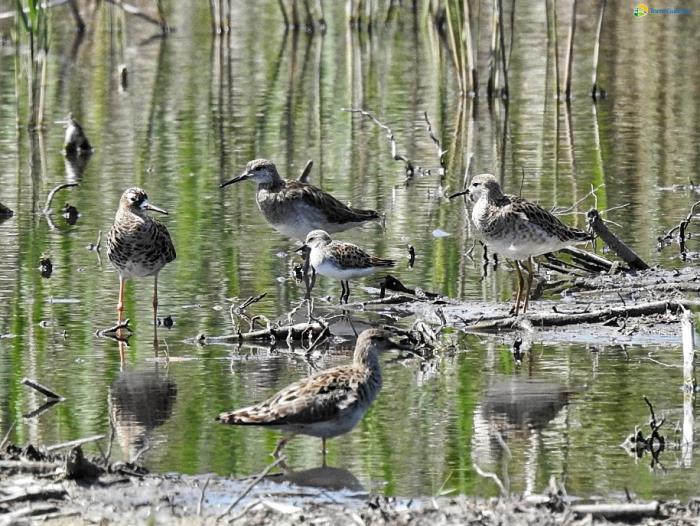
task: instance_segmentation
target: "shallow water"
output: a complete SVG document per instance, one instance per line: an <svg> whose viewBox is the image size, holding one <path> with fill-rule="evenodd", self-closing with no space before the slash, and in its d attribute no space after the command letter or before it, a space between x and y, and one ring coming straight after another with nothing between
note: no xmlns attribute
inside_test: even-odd
<svg viewBox="0 0 700 526"><path fill-rule="evenodd" d="M678 223L697 198L692 192L662 190L694 179L698 171L698 29L691 16L633 18L627 6L609 7L603 34L600 79L609 96L594 107L588 95L596 10L580 7L571 109L554 97L552 47L547 47L544 7L518 4L509 78L512 96L509 106L461 99L447 48L405 7L396 20L369 33L346 28L340 4L326 13L326 34L283 33L275 1L249 8L237 5L231 35L212 39L206 3L189 6L174 2L167 18L178 30L166 39L148 39L153 29L139 20L127 19L107 5L97 12L84 39L76 44L66 11L55 10L53 42L48 61L47 128L35 134L16 124L27 119L26 80L19 76L20 96L16 96L14 45L0 46L0 201L14 210L16 216L0 225L0 428L16 442L55 443L116 429L114 454L128 459L147 446L141 458L153 470L248 475L266 466L278 435L260 429L231 429L212 422L218 412L257 401L310 371L307 361L283 348L192 344L194 336L230 334L229 306L262 291L269 295L250 310L275 320L302 299L303 289L290 276L295 243L273 232L258 212L251 183L217 188L255 157L273 158L281 172L295 178L309 158L315 160L310 180L355 205L386 211L386 229L371 225L342 237L401 262L395 274L407 284L469 300L505 301L512 296L512 277L503 268L483 279L478 246L472 260L465 256L473 244L463 203L442 198L461 187L468 156L473 153L472 173L491 171L502 177L506 189L550 206L571 207L595 187L599 209L628 205L608 214L615 227L651 265L681 266L676 247L656 250L656 237ZM569 493L583 495L629 490L645 497L685 496L696 493L698 453L682 466L680 450L671 447L662 456L663 468L649 469L650 458L635 461L618 445L639 425L648 433L645 393L668 421L664 428L670 440L682 415L681 372L648 360L649 353L662 362L680 363L680 347L538 344L520 368L513 364L508 341L461 335L457 351L429 369L415 361L385 359L383 392L355 431L329 442L329 464L350 470L370 490L393 495L428 495L449 491L491 496L499 490L475 474L473 462L508 479L514 491L543 491L551 475L564 480ZM150 323L151 279L130 282L126 295L127 314L135 330L121 371L116 343L94 335L114 322L118 278L105 257L85 248L109 229L121 191L134 184L145 187L152 202L171 212L165 219L179 255L159 276L160 314L173 316L175 326L158 333L171 361L155 360ZM62 128L58 123L70 110L83 125L96 149L80 176L61 156ZM370 121L341 108L365 108L393 128L399 151L430 172L405 184L403 164L392 160L386 134ZM43 401L20 383L25 375L52 387L67 399L35 419L22 418ZM51 188L73 179L81 185L58 193L53 209L71 202L82 214L73 226L55 212L51 224L40 212ZM320 465L320 441L302 437L289 446L290 463L300 470ZM314 363L320 369L349 361L353 341L337 344ZM440 177L435 147L427 133L423 112L427 112L446 153L447 175ZM480 67L486 72L490 12L482 11ZM588 197L564 220L580 225L594 198ZM570 6L560 4L559 46L562 57ZM339 284L320 278L314 294L338 296ZM42 254L53 260L53 276L43 279L38 269ZM127 63L130 85L120 90L117 68ZM417 249L416 267L408 270L406 244ZM493 430L499 430L513 456L508 459ZM353 297L368 297L361 284L355 284ZM502 394L516 390L516 402Z"/></svg>

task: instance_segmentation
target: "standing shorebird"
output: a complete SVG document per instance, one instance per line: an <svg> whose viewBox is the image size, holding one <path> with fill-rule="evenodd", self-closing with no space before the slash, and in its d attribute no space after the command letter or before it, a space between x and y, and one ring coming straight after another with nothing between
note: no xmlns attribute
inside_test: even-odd
<svg viewBox="0 0 700 526"><path fill-rule="evenodd" d="M383 259L368 254L356 245L340 241L333 241L327 232L320 230L313 230L307 234L304 246L299 249L310 248L309 260L312 271L312 276L310 288L314 286L316 273L325 276L340 280L342 289L339 303L347 303L350 294L349 279L367 276L381 269L393 267L396 261L389 259Z"/></svg>
<svg viewBox="0 0 700 526"><path fill-rule="evenodd" d="M221 188L240 181L251 180L257 184L256 200L259 208L268 222L278 231L288 237L304 240L309 231L320 229L333 233L344 231L380 217L376 211L349 207L318 187L296 180L286 180L281 178L273 162L263 159L258 159L249 162L244 173L220 185Z"/></svg>
<svg viewBox="0 0 700 526"><path fill-rule="evenodd" d="M177 257L169 232L165 226L147 214L149 210L168 215L166 211L149 203L147 194L142 189L134 187L126 190L121 197L114 223L108 235L108 257L119 273L118 322L122 321L124 307L123 303L124 283L128 278L154 276L153 307L153 316L154 328L157 322L158 295L157 291L158 273L166 265Z"/></svg>
<svg viewBox="0 0 700 526"><path fill-rule="evenodd" d="M324 466L326 452L325 445L326 439L344 434L353 429L362 418L376 397L382 385L382 380L378 352L404 346L391 342L389 332L378 329L368 329L361 333L357 340L352 364L335 367L302 379L286 387L265 401L239 410L219 414L216 420L224 424L265 426L288 433L278 441L273 454L277 459L284 445L298 433L322 438Z"/></svg>
<svg viewBox="0 0 700 526"><path fill-rule="evenodd" d="M523 312L527 311L533 278L532 257L559 250L571 245L591 240L592 236L587 232L567 226L551 213L538 205L516 196L504 194L495 177L490 174L481 174L475 176L466 192L474 203L472 214L472 221L488 247L498 254L513 260L518 276L518 290L516 298L515 315L519 314L524 282L520 266L521 262L528 273L528 281L524 299Z"/></svg>

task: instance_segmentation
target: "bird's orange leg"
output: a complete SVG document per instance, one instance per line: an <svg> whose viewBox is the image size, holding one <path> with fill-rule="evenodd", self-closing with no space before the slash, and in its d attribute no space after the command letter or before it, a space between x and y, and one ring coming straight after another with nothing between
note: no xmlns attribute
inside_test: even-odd
<svg viewBox="0 0 700 526"><path fill-rule="evenodd" d="M516 317L519 315L520 305L522 294L523 289L524 281L518 260L513 260L518 276L518 288L515 305L515 310L514 314Z"/></svg>
<svg viewBox="0 0 700 526"><path fill-rule="evenodd" d="M527 290L525 296L525 300L523 312L527 312L533 279L533 272L532 259L528 257L527 261L528 281L527 286Z"/></svg>
<svg viewBox="0 0 700 526"><path fill-rule="evenodd" d="M123 305L124 285L124 279L120 275L119 282L119 295L117 308L118 314L118 323L121 323L123 319L124 303Z"/></svg>

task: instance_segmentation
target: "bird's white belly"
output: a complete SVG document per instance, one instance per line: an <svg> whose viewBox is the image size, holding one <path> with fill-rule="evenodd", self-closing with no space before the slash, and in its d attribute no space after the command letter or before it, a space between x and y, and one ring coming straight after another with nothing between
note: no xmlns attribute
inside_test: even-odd
<svg viewBox="0 0 700 526"><path fill-rule="evenodd" d="M542 241L532 239L530 240L524 239L518 240L486 237L485 241L488 247L494 252L504 257L514 260L524 260L528 258L559 250L565 246L561 241L553 239Z"/></svg>
<svg viewBox="0 0 700 526"><path fill-rule="evenodd" d="M376 271L376 267L362 268L342 268L327 260L323 260L321 256L320 256L312 250L310 263L317 273L324 276L339 280L347 280L367 276L372 274Z"/></svg>
<svg viewBox="0 0 700 526"><path fill-rule="evenodd" d="M331 420L306 424L296 424L289 426L281 426L280 429L284 431L289 431L321 438L330 438L344 434L350 431L359 423L366 411L367 407L357 406L342 412L338 417Z"/></svg>
<svg viewBox="0 0 700 526"><path fill-rule="evenodd" d="M163 265L157 265L156 267L144 265L136 261L128 261L125 266L124 266L119 269L119 273L123 279L146 277L158 273Z"/></svg>

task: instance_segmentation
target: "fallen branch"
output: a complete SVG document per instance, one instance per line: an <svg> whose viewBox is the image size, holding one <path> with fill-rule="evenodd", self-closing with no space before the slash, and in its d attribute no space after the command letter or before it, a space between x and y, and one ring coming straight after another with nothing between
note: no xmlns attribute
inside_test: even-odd
<svg viewBox="0 0 700 526"><path fill-rule="evenodd" d="M275 467L280 464L284 464L286 457L282 455L269 465L251 481L241 494L217 517L217 521L228 515L235 506L248 495L253 488Z"/></svg>
<svg viewBox="0 0 700 526"><path fill-rule="evenodd" d="M676 226L671 229L662 237L657 238L662 249L666 241L670 242L673 238L674 231L678 231L678 237L680 252L682 259L685 260L687 253L685 244L686 238L685 232L695 214L696 207L700 205L700 201L694 203L686 217Z"/></svg>
<svg viewBox="0 0 700 526"><path fill-rule="evenodd" d="M29 378L25 377L22 381L22 384L32 388L44 395L48 398L57 400L58 401L64 401L65 399L47 387Z"/></svg>
<svg viewBox="0 0 700 526"><path fill-rule="evenodd" d="M301 340L307 336L317 336L324 332L326 325L318 321L312 321L310 322L304 322L291 325L271 326L267 328L229 336L213 337L206 337L202 335L197 339L202 343L237 343L254 341Z"/></svg>
<svg viewBox="0 0 700 526"><path fill-rule="evenodd" d="M604 322L617 317L638 317L646 315L659 314L684 308L700 307L700 301L696 300L665 300L626 306L611 307L579 313L559 313L555 312L535 313L517 317L512 316L496 317L485 320L479 320L473 323L466 322L465 331L479 331L504 330L521 327L525 325L537 327L548 327L561 326L585 323L597 323Z"/></svg>
<svg viewBox="0 0 700 526"><path fill-rule="evenodd" d="M340 111L344 111L352 113L359 113L369 118L377 124L381 128L387 132L387 139L389 140L391 147L391 155L394 160L404 162L406 177L411 178L415 172L415 168L412 162L405 156L397 153L397 147L393 132L390 127L380 121L367 111L360 109L344 108Z"/></svg>
<svg viewBox="0 0 700 526"><path fill-rule="evenodd" d="M120 336L120 331L124 330L129 332L130 335L132 331L129 326L129 318L122 321L109 328L96 331L96 335L100 337L112 337L119 340L124 340L124 338Z"/></svg>
<svg viewBox="0 0 700 526"><path fill-rule="evenodd" d="M100 434L87 437L66 442L53 445L46 447L46 451L50 452L66 448L71 448L83 445L84 444L101 440L105 438L105 434Z"/></svg>
<svg viewBox="0 0 700 526"><path fill-rule="evenodd" d="M587 214L587 218L589 226L611 249L633 269L638 270L646 270L650 268L638 255L607 228L596 209L590 209Z"/></svg>
<svg viewBox="0 0 700 526"><path fill-rule="evenodd" d="M47 197L47 200L42 214L48 215L51 211L51 203L56 193L61 190L66 188L79 186L79 183L62 183L51 190Z"/></svg>
<svg viewBox="0 0 700 526"><path fill-rule="evenodd" d="M142 11L135 6L119 0L104 0L107 2L120 8L126 13L140 18L150 23L159 27L164 34L173 30L174 29L166 25L165 20L160 20Z"/></svg>
<svg viewBox="0 0 700 526"><path fill-rule="evenodd" d="M649 503L628 503L606 504L576 504L571 506L571 511L577 515L584 516L591 515L595 518L618 519L628 521L635 518L646 517L653 517L659 515L660 506L658 501L653 501Z"/></svg>

